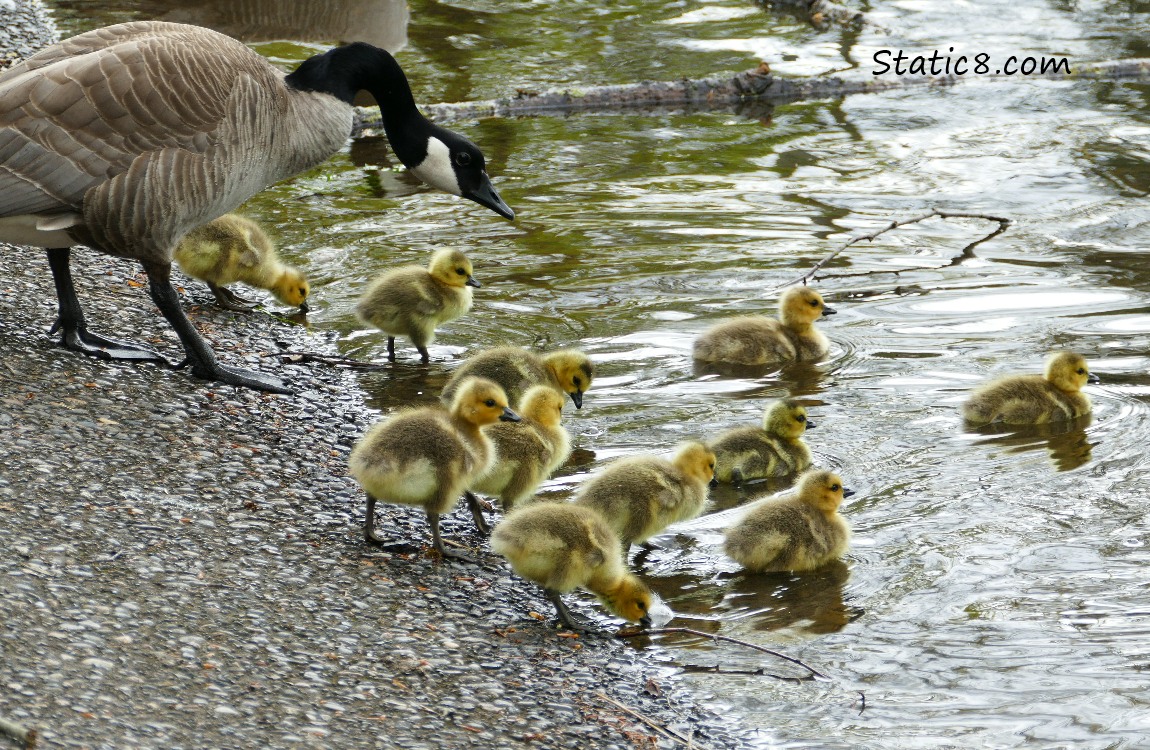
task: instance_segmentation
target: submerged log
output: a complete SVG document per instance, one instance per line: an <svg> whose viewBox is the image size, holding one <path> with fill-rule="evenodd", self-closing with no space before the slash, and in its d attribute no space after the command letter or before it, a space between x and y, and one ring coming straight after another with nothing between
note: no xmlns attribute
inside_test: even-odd
<svg viewBox="0 0 1150 750"><path fill-rule="evenodd" d="M430 119L439 122L495 117L567 114L583 111L618 111L639 108L666 108L687 107L720 109L749 102L781 103L817 99L839 98L849 95L919 87L951 87L968 78L982 81L1019 80L1018 76L995 75L945 76L878 76L861 71L839 76L781 77L773 75L765 62L757 68L727 77L572 88L542 92L519 91L512 97L491 100L427 105L421 108ZM1150 59L1130 59L1077 65L1070 73L1060 72L1035 77L1057 80L1115 80L1150 77ZM377 107L358 108L353 135L382 127L382 120Z"/></svg>

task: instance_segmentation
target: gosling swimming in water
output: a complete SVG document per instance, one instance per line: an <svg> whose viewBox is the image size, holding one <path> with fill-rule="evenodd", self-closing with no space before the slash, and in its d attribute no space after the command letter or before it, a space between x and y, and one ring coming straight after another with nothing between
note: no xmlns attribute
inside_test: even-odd
<svg viewBox="0 0 1150 750"><path fill-rule="evenodd" d="M349 462L350 472L368 494L364 536L370 543L389 544L374 532L374 511L377 500L424 507L431 528L433 547L444 557L468 558L445 550L439 533L439 517L454 508L469 484L489 467L494 455L492 444L482 429L503 420L517 421L519 417L509 409L506 396L499 386L485 379L473 378L462 384L449 411L438 405L404 410L369 429L353 448ZM474 505L471 509L480 528L482 516Z"/></svg>
<svg viewBox="0 0 1150 750"><path fill-rule="evenodd" d="M570 437L561 424L561 414L565 399L559 392L547 386L533 386L524 396L518 410L521 422L495 424L485 431L495 446L495 458L488 469L471 484L471 491L499 497L505 513L531 496L539 485L567 460L571 452Z"/></svg>
<svg viewBox="0 0 1150 750"><path fill-rule="evenodd" d="M715 476L720 481L738 485L747 480L768 477L781 477L806 470L811 465L811 451L802 439L805 430L816 426L808 417L806 408L793 399L786 398L772 402L765 410L762 427L744 427L732 429L707 442L707 446L716 454Z"/></svg>
<svg viewBox="0 0 1150 750"><path fill-rule="evenodd" d="M470 310L472 303L472 287L480 287L481 283L473 277L473 264L461 250L441 249L433 254L428 267L405 265L383 273L372 282L356 306L357 316L364 322L374 326L388 334L388 360L395 361L394 341L397 335L408 335L426 365L430 359L426 346L434 341L436 327L460 317Z"/></svg>
<svg viewBox="0 0 1150 750"><path fill-rule="evenodd" d="M1089 371L1086 361L1082 356L1070 351L1051 354L1047 361L1044 375L1018 375L999 378L977 388L962 408L963 417L973 425L1001 422L1007 424L1041 424L1073 420L1091 413L1092 406L1088 396L1080 390L1088 383L1096 383L1100 380Z"/></svg>
<svg viewBox="0 0 1150 750"><path fill-rule="evenodd" d="M673 524L694 518L701 513L708 499L708 487L714 483L715 455L701 442L685 442L670 461L654 456L637 456L619 459L609 464L584 483L575 499L575 504L593 509L602 515L620 540L625 552L633 542L642 542Z"/></svg>
<svg viewBox="0 0 1150 750"><path fill-rule="evenodd" d="M838 512L842 499L855 493L844 487L841 478L831 471L818 470L805 473L799 480L796 490L781 497L753 504L742 518L725 532L724 552L751 572L788 571L800 572L813 569L840 557L847 549L850 538L850 527Z"/></svg>
<svg viewBox="0 0 1150 750"><path fill-rule="evenodd" d="M508 559L515 573L542 586L547 597L554 605L560 621L568 628L581 630L560 596L576 588L583 588L595 594L610 611L627 620L648 625L652 596L645 583L625 569L619 540L602 517L592 509L568 503L537 503L516 509L495 526L491 539L492 550Z"/></svg>
<svg viewBox="0 0 1150 750"><path fill-rule="evenodd" d="M758 316L741 317L719 323L702 334L694 343L694 358L702 362L732 365L752 366L784 363L795 360L814 361L823 358L829 350L829 340L813 325L818 318L837 312L825 304L821 295L809 286L789 287L779 298L779 320Z"/></svg>
<svg viewBox="0 0 1150 750"><path fill-rule="evenodd" d="M221 307L238 312L250 312L254 306L227 289L227 285L237 282L268 290L283 304L299 307L303 312L309 311L306 301L310 291L309 283L301 271L281 261L273 243L260 225L251 219L235 214L227 214L187 233L176 247L173 257L183 271L190 276L206 282Z"/></svg>
<svg viewBox="0 0 1150 750"><path fill-rule="evenodd" d="M471 356L457 369L443 389L442 398L449 401L462 378L470 376L482 376L500 384L507 393L513 405L518 405L525 391L533 385L546 385L570 397L577 409L582 407L584 394L591 387L594 376L594 367L589 357L581 351L570 349L559 350L542 355L522 348L506 346L483 350Z"/></svg>

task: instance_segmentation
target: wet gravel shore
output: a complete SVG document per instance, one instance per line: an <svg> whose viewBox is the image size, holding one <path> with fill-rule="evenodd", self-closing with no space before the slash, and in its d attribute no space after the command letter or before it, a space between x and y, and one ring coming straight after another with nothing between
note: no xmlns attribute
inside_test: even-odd
<svg viewBox="0 0 1150 750"><path fill-rule="evenodd" d="M375 418L353 376L335 368L281 363L280 347L335 353L331 340L263 313L241 316L217 310L203 285L187 282L183 296L190 315L225 362L275 372L298 391L292 396L270 395L197 381L185 372L96 361L60 349L46 332L56 313L51 277L43 252L0 245L0 607L0 717L40 730L40 747L126 748L405 747L670 747L677 744L634 714L691 738L695 747L737 747L740 735L675 687L668 668L612 639L563 639L550 626L552 607L489 552L462 511L445 519L444 532L476 548L478 564L439 563L423 555L395 556L378 552L360 539L365 499L345 469L350 446ZM93 331L151 343L175 361L182 357L178 341L152 304L137 265L78 248L72 255L78 290ZM0 12L20 41L0 39L0 55L22 55L54 33L37 3L0 1ZM382 506L379 528L426 542L427 526L418 510ZM0 748L17 745L0 735Z"/></svg>

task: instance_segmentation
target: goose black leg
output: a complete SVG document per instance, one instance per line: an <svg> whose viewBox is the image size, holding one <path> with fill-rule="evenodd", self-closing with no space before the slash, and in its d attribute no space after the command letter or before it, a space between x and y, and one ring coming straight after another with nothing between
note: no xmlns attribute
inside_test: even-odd
<svg viewBox="0 0 1150 750"><path fill-rule="evenodd" d="M87 330L85 318L76 293L70 271L70 248L47 248L47 256L54 280L58 301L58 317L49 332L62 334L60 344L67 349L105 360L151 361L170 366L169 362L153 349L108 338Z"/></svg>
<svg viewBox="0 0 1150 750"><path fill-rule="evenodd" d="M433 544L433 548L445 559L452 559L469 563L475 563L478 561L473 557L463 553L453 551L449 552L445 547L440 534L439 525L440 515L435 513L428 513L428 521L431 527Z"/></svg>
<svg viewBox="0 0 1150 750"><path fill-rule="evenodd" d="M229 289L215 284L208 281L208 285L216 300L218 306L231 311L245 313L250 313L255 309L256 304L237 295Z"/></svg>
<svg viewBox="0 0 1150 750"><path fill-rule="evenodd" d="M421 356L421 364L428 364L430 360L429 352L425 347L421 345L417 345L417 349Z"/></svg>
<svg viewBox="0 0 1150 750"><path fill-rule="evenodd" d="M491 532L490 526L487 522L483 514L483 504L475 494L468 490L464 496L479 533L485 536L489 536Z"/></svg>
<svg viewBox="0 0 1150 750"><path fill-rule="evenodd" d="M378 545L390 552L402 552L411 553L418 552L420 548L416 545L405 542L389 541L379 537L376 533L374 527L376 498L369 494L367 498L367 505L364 529L365 540L370 543Z"/></svg>
<svg viewBox="0 0 1150 750"><path fill-rule="evenodd" d="M554 590L545 588L544 592L548 600L555 606L557 615L560 622L567 629L580 633L598 635L606 632L588 623L582 623L576 620L563 601L560 593Z"/></svg>
<svg viewBox="0 0 1150 750"><path fill-rule="evenodd" d="M393 336L389 336L387 342L387 357L390 362L394 362L396 359L395 351L394 347L395 339Z"/></svg>
<svg viewBox="0 0 1150 750"><path fill-rule="evenodd" d="M278 378L253 371L220 365L213 350L199 334L183 312L176 292L170 281L170 264L145 263L144 267L149 279L149 289L153 300L178 335L184 347L186 355L185 363L191 366L191 372L196 377L254 389L286 394L291 392Z"/></svg>

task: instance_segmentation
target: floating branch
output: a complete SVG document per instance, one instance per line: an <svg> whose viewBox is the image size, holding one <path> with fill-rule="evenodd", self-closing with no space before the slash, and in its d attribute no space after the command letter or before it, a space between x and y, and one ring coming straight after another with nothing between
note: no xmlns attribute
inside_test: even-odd
<svg viewBox="0 0 1150 750"><path fill-rule="evenodd" d="M286 351L282 352L271 352L262 354L263 357L281 356L283 363L292 364L317 363L337 367L343 367L360 370L374 371L387 369L392 365L365 361L344 357L311 352L297 352Z"/></svg>
<svg viewBox="0 0 1150 750"><path fill-rule="evenodd" d="M36 746L38 738L38 734L37 730L25 727L19 724L0 718L0 733L14 739L19 742L23 743L25 750L33 750Z"/></svg>
<svg viewBox="0 0 1150 750"><path fill-rule="evenodd" d="M871 233L854 236L838 248L820 260L805 274L780 286L776 290L800 283L805 284L812 279L819 270L849 247L863 241L870 241L887 232L900 227L920 222L933 217L948 218L972 218L998 222L999 226L995 231L964 248L958 259L958 263L970 254L973 248L1005 231L1012 223L1011 219L978 213L948 211L934 209L927 213L913 218L895 221Z"/></svg>
<svg viewBox="0 0 1150 750"><path fill-rule="evenodd" d="M636 108L672 108L688 106L708 108L724 108L748 102L774 103L843 97L848 95L918 87L950 87L963 81L961 76L877 76L861 70L843 76L779 77L772 74L768 63L761 63L757 68L727 77L570 88L543 92L520 91L511 97L492 100L426 105L421 109L432 120L444 122L491 117L505 117L548 114L563 115L578 111L615 111ZM1150 78L1150 58L1079 64L1072 73L1058 72L1036 77L1070 80L1080 79L1107 80ZM357 108L352 136L360 135L366 129L382 129L382 120L378 107ZM1018 76L986 75L972 77L981 81L1008 79L1018 81Z"/></svg>
<svg viewBox="0 0 1150 750"><path fill-rule="evenodd" d="M647 725L668 739L676 740L689 748L699 748L705 750L704 746L694 743L691 738L685 737L680 733L666 726L660 724L620 702L601 692L597 692L596 697L614 706Z"/></svg>
<svg viewBox="0 0 1150 750"><path fill-rule="evenodd" d="M770 676L790 680L806 680L820 678L829 680L829 677L810 666L800 660L762 646L728 636L703 632L696 629L681 627L645 629L629 629L618 632L615 637L624 639L644 636L670 634L686 634L716 641L721 641L739 645L768 654L799 666L807 670L810 674L803 678L785 677L762 672L766 676Z"/></svg>

